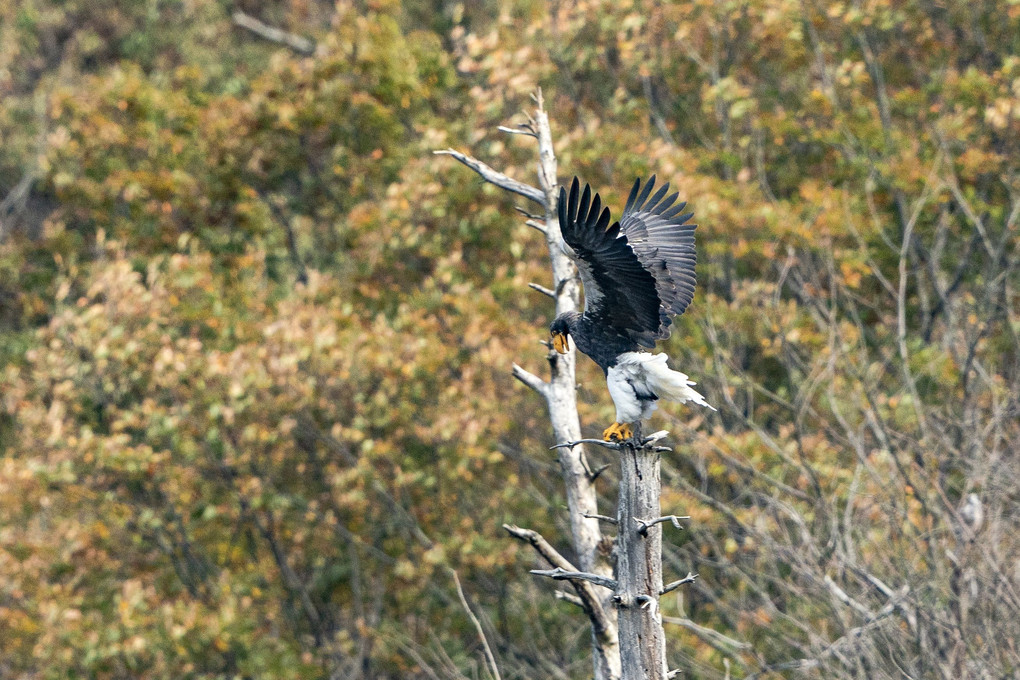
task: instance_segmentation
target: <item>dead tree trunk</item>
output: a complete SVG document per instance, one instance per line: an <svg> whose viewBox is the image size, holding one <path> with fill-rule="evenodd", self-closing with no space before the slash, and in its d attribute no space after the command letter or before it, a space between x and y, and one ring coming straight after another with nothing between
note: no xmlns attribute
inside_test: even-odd
<svg viewBox="0 0 1020 680"><path fill-rule="evenodd" d="M557 450L567 498L573 550L578 562L576 568L536 531L510 526L503 527L513 536L530 543L557 573L584 573L595 580L571 579L576 596L570 599L577 601L591 620L595 680L618 680L621 676L620 655L617 636L616 614L611 591L592 585L602 579L602 585L612 581L611 568L600 550L604 538L599 525L595 478L588 463L584 444ZM552 273L551 289L535 283L531 287L555 300L555 314L578 309L580 304L580 286L576 268L560 247L561 238L556 209L558 187L557 166L550 128L541 93L534 96L538 108L526 123L514 129L501 128L504 132L532 137L538 141L539 160L537 170L539 188L510 178L476 159L451 149L434 152L450 156L474 170L487 181L533 201L543 207L542 219L529 219L528 224L545 234ZM551 373L548 382L515 364L512 371L515 377L545 399L556 442L577 441L582 438L576 405L575 350L561 356L550 347L547 357Z"/></svg>
<svg viewBox="0 0 1020 680"><path fill-rule="evenodd" d="M660 453L651 445L640 446L625 445L620 448L621 469L617 521L618 525L616 578L617 586L614 598L617 606L623 680L664 680L667 674L664 636L659 601L663 589L662 566L662 523L656 521L660 516Z"/></svg>
<svg viewBox="0 0 1020 680"><path fill-rule="evenodd" d="M576 594L567 597L581 606L591 621L595 680L662 680L667 677L664 634L659 603L660 595L694 579L693 575L662 588L662 522L671 521L679 526L676 516L659 516L660 479L659 458L664 448L654 445L664 432L639 441L621 444L582 439L576 404L575 351L562 356L549 347L550 380L545 380L515 364L513 375L545 399L557 446L569 509L573 548L579 565L574 566L536 531L507 525L503 526L511 535L530 544L553 569L531 572L571 583ZM516 129L500 128L506 132L534 137L539 144L538 188L507 177L478 160L451 149L435 153L449 155L479 173L487 181L532 200L544 208L543 220L532 219L527 223L544 233L549 253L553 284L551 289L534 283L531 287L554 299L556 314L576 310L580 303L580 287L576 268L560 247L561 236L556 208L558 190L557 167L548 120L539 91L535 115ZM618 451L621 458L621 483L616 523L618 527L615 578L606 560L599 520L614 521L598 514L595 478L587 461L585 443L592 443Z"/></svg>

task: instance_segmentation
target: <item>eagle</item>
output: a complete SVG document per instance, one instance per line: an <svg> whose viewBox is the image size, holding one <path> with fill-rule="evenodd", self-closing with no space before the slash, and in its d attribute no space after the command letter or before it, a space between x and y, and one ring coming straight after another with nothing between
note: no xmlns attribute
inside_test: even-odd
<svg viewBox="0 0 1020 680"><path fill-rule="evenodd" d="M650 416L660 398L685 403L689 401L713 409L685 374L668 368L666 354L649 352L658 340L669 338L673 317L683 314L693 299L696 281L695 225L689 222L694 213L685 211L687 202L676 203L679 193L669 194L669 182L652 194L657 178L653 175L644 185L636 179L619 222L612 222L610 211L586 183L582 191L575 176L569 190L560 187L558 209L563 251L576 263L584 289L585 305L583 313L572 311L559 314L549 326L554 350L565 354L572 343L602 368L616 409L616 422L602 433L604 441L629 440L633 435L633 425Z"/></svg>

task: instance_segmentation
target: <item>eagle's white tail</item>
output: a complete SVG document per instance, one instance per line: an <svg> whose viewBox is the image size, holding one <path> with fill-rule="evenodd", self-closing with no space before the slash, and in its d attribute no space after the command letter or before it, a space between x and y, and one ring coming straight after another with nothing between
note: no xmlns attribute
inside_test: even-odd
<svg viewBox="0 0 1020 680"><path fill-rule="evenodd" d="M667 355L642 352L627 352L618 357L617 364L608 370L607 381L610 393L617 408L617 422L632 422L649 417L656 406L656 398L684 403L691 402L715 410L693 386L697 383L690 380L686 374L670 369L667 364Z"/></svg>
<svg viewBox="0 0 1020 680"><path fill-rule="evenodd" d="M686 374L670 369L667 364L667 354L644 355L649 358L643 362L648 383L652 389L660 398L683 403L690 401L715 410L705 399L701 394L692 388L696 383L690 380Z"/></svg>

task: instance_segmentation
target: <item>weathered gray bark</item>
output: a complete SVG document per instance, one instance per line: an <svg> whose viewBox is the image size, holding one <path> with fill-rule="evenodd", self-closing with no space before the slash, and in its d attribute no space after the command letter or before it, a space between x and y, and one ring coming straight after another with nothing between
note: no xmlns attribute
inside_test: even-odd
<svg viewBox="0 0 1020 680"><path fill-rule="evenodd" d="M621 472L617 520L618 524L616 577L617 585L615 597L618 608L619 639L623 680L664 680L667 675L664 634L659 599L663 589L662 564L662 534L664 523L651 523L660 516L660 453L651 446L638 447L625 445L620 448Z"/></svg>

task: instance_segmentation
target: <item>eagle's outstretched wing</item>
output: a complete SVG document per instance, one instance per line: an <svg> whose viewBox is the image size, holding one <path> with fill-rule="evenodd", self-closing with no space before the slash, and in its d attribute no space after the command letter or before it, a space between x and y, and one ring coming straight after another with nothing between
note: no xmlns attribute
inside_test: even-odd
<svg viewBox="0 0 1020 680"><path fill-rule="evenodd" d="M575 176L568 193L561 187L558 205L560 227L564 242L572 250L570 254L578 266L585 292L585 317L604 328L616 331L647 347L653 347L659 332L661 300L657 292L656 280L622 232L620 223L611 223L609 208L604 208L597 193L593 198L589 184L580 193L578 180Z"/></svg>
<svg viewBox="0 0 1020 680"><path fill-rule="evenodd" d="M652 274L661 303L660 326L656 335L659 339L668 337L673 316L681 315L692 301L696 283L695 224L688 223L694 212L685 212L686 202L676 203L678 192L668 196L669 182L651 196L656 179L653 174L642 190L640 179L635 181L620 221L621 229L643 266Z"/></svg>

